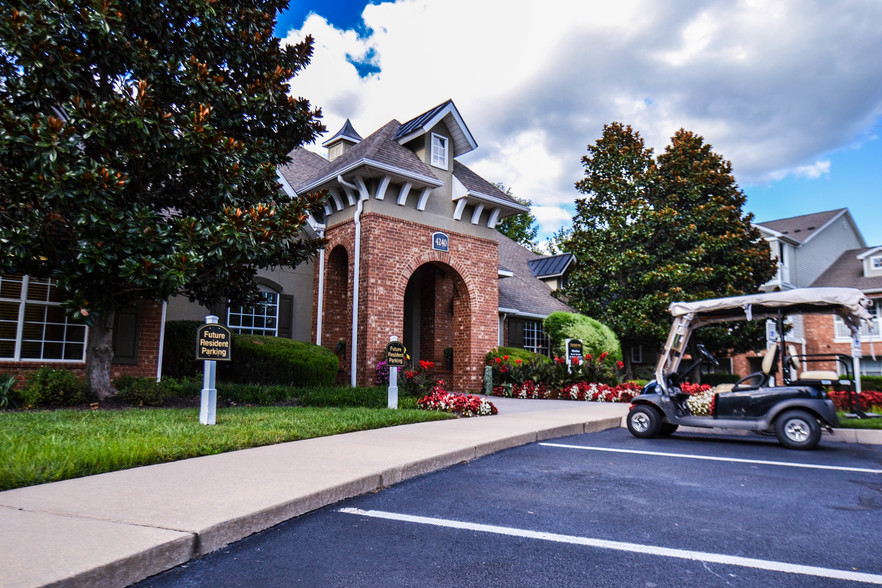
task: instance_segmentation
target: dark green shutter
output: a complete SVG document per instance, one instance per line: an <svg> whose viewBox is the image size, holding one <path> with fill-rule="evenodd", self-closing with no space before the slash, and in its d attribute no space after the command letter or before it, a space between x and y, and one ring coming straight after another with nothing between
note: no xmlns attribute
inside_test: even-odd
<svg viewBox="0 0 882 588"><path fill-rule="evenodd" d="M293 316L293 295L280 294L279 298L278 317L278 336L285 338L292 338Z"/></svg>
<svg viewBox="0 0 882 588"><path fill-rule="evenodd" d="M523 348L524 344L524 321L521 319L509 318L508 339L507 347Z"/></svg>
<svg viewBox="0 0 882 588"><path fill-rule="evenodd" d="M113 331L113 358L112 363L119 364L134 365L138 363L138 343L140 323L140 307L136 306L117 311Z"/></svg>

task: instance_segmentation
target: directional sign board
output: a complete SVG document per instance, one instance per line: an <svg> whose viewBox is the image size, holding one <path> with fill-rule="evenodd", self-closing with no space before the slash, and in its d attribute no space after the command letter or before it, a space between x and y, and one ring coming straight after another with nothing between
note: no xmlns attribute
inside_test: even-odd
<svg viewBox="0 0 882 588"><path fill-rule="evenodd" d="M196 360L223 361L231 361L231 332L226 327L216 324L206 324L199 327L197 331Z"/></svg>

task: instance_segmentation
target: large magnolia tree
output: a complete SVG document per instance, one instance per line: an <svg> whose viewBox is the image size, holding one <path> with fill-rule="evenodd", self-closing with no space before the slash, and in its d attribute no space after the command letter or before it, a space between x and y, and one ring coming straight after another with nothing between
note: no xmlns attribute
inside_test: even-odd
<svg viewBox="0 0 882 588"><path fill-rule="evenodd" d="M115 312L140 300L164 301L173 295L185 295L206 305L227 298L243 302L257 296L252 279L257 268L296 264L312 256L319 242L298 238L309 211L318 204L318 196L286 197L280 189L275 170L293 148L314 140L323 127L307 100L289 96L289 80L308 64L312 51L311 37L294 46L282 46L273 33L277 11L287 6L287 0L4 0L0 30L0 273L26 274L55 280L71 316L88 322L87 385L99 400L114 393L109 377L112 354L112 328Z"/></svg>
<svg viewBox="0 0 882 588"><path fill-rule="evenodd" d="M742 211L746 198L734 180L730 163L711 150L701 137L685 130L678 131L664 153L655 158L636 131L617 122L604 126L603 134L582 159L586 176L575 185L584 196L577 199L573 231L565 247L579 259L567 290L569 304L611 326L622 342L627 368L631 372L629 347L641 344L655 347L664 340L670 322L669 303L753 293L774 275L775 265L766 242L751 223L753 216ZM703 340L717 350L754 348L762 332L747 323L732 330L708 330Z"/></svg>

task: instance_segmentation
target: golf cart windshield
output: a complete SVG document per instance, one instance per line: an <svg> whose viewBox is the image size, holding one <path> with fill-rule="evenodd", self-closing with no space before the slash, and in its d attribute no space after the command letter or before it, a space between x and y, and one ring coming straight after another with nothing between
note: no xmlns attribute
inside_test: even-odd
<svg viewBox="0 0 882 588"><path fill-rule="evenodd" d="M656 368L656 381L667 389L667 376L676 372L693 330L704 325L723 322L765 319L794 314L838 314L851 331L855 349L860 349L860 327L863 322L871 320L869 310L870 302L859 289L848 288L804 288L785 291L690 302L673 302L668 309L675 319ZM855 375L859 374L858 363L859 354L855 354Z"/></svg>

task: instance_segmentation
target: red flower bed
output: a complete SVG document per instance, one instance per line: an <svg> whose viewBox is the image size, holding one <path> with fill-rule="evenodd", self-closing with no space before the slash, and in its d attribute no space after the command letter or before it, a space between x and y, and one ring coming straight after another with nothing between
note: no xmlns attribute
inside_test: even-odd
<svg viewBox="0 0 882 588"><path fill-rule="evenodd" d="M882 408L882 392L876 391L863 391L860 395L860 408L865 411ZM828 392L828 396L834 403L837 410L842 411L846 411L851 409L850 404L850 392L833 390Z"/></svg>
<svg viewBox="0 0 882 588"><path fill-rule="evenodd" d="M558 389L549 389L544 383L537 385L531 380L527 380L522 384L508 386L504 385L494 387L492 392L494 396L536 399L554 399L607 402L629 402L642 391L642 387L634 383L625 383L614 386L584 382L580 382Z"/></svg>

